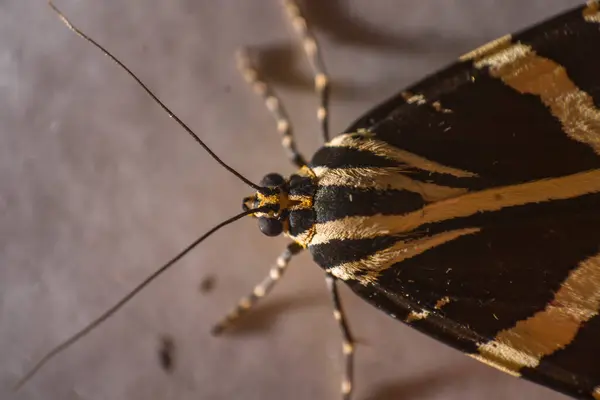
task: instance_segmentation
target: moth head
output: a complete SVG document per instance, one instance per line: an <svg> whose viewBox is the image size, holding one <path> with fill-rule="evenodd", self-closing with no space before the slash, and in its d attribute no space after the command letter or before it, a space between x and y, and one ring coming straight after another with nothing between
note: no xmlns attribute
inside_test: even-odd
<svg viewBox="0 0 600 400"><path fill-rule="evenodd" d="M295 240L295 232L299 229L295 226L299 220L306 219L306 215L301 217L295 216L299 211L301 213L312 208L315 185L312 176L307 176L306 171L302 169L295 174L293 174L287 179L276 173L270 173L264 176L259 185L260 189L253 195L243 199L243 211L261 208L261 211L253 213L252 216L258 218L258 225L262 233L268 236L277 236L283 233Z"/></svg>
<svg viewBox="0 0 600 400"><path fill-rule="evenodd" d="M244 198L243 203L243 207L244 211L257 208L268 207L268 211L254 213L253 216L257 218L259 227L262 233L268 236L277 236L284 232L285 226L287 222L286 219L288 214L287 209L289 205L288 196L288 181L279 174L275 173L269 173L263 177L259 184L262 188L252 196Z"/></svg>

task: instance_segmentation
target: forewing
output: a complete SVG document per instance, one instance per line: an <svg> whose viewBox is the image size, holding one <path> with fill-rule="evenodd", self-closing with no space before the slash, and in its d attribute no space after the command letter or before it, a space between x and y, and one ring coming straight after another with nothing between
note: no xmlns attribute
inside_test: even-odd
<svg viewBox="0 0 600 400"><path fill-rule="evenodd" d="M423 166L398 163L414 181L467 191L454 205L442 196L439 201L396 203L396 210L386 210L385 217L395 217L390 234L351 240L332 240L318 244L313 252L323 267L358 264L369 256L389 261L383 251L402 239L411 254L394 253L399 261L373 272L364 261L365 270L335 270L359 295L387 313L506 372L530 379L581 398L600 398L600 265L600 13L595 2L516 35L507 37L463 57L460 62L418 84L360 119L351 128L363 128L370 122L373 139L450 169L446 172ZM406 215L421 212L423 222L406 234L393 231ZM451 210L449 218L432 217L436 203ZM367 159L375 168L388 167Z"/></svg>

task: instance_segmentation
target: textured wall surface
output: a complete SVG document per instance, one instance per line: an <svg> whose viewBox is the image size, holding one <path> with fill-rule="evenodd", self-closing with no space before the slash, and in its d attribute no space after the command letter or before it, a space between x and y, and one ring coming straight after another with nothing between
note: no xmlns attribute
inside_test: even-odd
<svg viewBox="0 0 600 400"><path fill-rule="evenodd" d="M66 29L42 0L0 0L0 399L248 399L337 399L341 369L340 339L320 271L305 253L294 261L283 282L235 330L221 338L210 337L209 327L261 279L286 242L261 236L253 220L243 220L213 236L98 329L55 359L15 396L9 389L22 373L53 346L93 319L141 280L207 229L240 210L241 198L252 191L213 162L127 75L98 51ZM77 24L130 67L225 160L257 182L268 171L293 172L281 149L271 116L238 75L233 62L234 50L244 43L264 52L264 70L290 111L300 147L309 156L320 143L308 67L277 0L173 0L169 1L59 0L59 6ZM333 82L332 131L341 132L359 114L412 82L440 68L465 51L503 34L521 28L577 4L579 0L471 0L467 1L317 0L305 4L306 13L320 41ZM344 289L342 294L358 344L355 400L428 399L559 399L563 396L488 368L390 319ZM175 370L169 375L160 368L157 353L161 335L170 335L176 343ZM215 277L213 291L198 290L204 278Z"/></svg>

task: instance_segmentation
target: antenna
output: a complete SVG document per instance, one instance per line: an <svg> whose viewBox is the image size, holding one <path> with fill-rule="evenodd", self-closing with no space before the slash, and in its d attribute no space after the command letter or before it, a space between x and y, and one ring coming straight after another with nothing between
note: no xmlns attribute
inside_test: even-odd
<svg viewBox="0 0 600 400"><path fill-rule="evenodd" d="M247 210L220 223L198 238L165 264L149 276L114 305L93 321L50 351L35 364L17 383L14 387L15 392L28 381L50 360L89 333L121 308L135 296L139 292L149 284L165 272L179 260L207 238L223 227L230 224L247 215L270 210L272 206L266 206L254 209Z"/></svg>
<svg viewBox="0 0 600 400"><path fill-rule="evenodd" d="M96 328L103 322L115 313L127 303L138 293L170 268L178 261L211 235L220 229L248 215L271 210L271 205L247 210L220 223L201 236L181 251L174 257L149 276L115 304L86 326L54 348L38 361L14 386L14 390L18 390L28 381L50 360ZM107 50L74 26L52 2L48 0L49 6L54 10L69 29L95 46L122 68L142 87L151 98L167 112L169 116L173 119L208 152L208 154L222 166L249 186L261 192L269 189L255 184L246 178L219 158L204 142L151 91L133 72Z"/></svg>
<svg viewBox="0 0 600 400"><path fill-rule="evenodd" d="M48 0L48 4L58 15L63 22L70 30L96 47L123 69L142 87L151 98L195 140L202 146L211 157L227 170L249 186L262 193L263 188L255 184L220 159L191 129L161 101L131 70L101 45L74 26L58 8L53 4L51 0Z"/></svg>

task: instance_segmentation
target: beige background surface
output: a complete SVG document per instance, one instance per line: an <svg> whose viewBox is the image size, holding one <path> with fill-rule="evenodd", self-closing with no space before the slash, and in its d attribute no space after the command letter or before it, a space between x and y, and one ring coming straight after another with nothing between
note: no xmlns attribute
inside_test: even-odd
<svg viewBox="0 0 600 400"><path fill-rule="evenodd" d="M24 399L291 399L337 399L341 367L340 341L321 273L306 253L296 259L282 284L233 332L220 339L209 336L209 327L264 276L286 241L263 237L252 220L243 220L212 237L95 332L54 360L16 396L7 389L45 352L97 316L143 278L203 232L240 209L241 198L251 192L217 165L113 63L63 26L42 0L0 0L0 359L0 398ZM292 115L299 144L307 156L319 146L315 107L307 66L277 0L174 0L168 1L62 0L57 3L70 18L133 69L224 159L256 181L269 171L291 172L269 115L239 77L233 64L233 52L244 43L265 51L265 68ZM475 46L577 4L579 0L472 0L466 1L332 0L309 2L304 9L319 38L333 82L332 131L339 132L368 108ZM560 399L564 396L494 371L390 319L344 289L342 293L359 346L356 364L356 400L427 399ZM156 359L160 335L170 334L176 342L176 369L170 375L161 370ZM199 285L206 276L215 276L215 290L200 294Z"/></svg>

